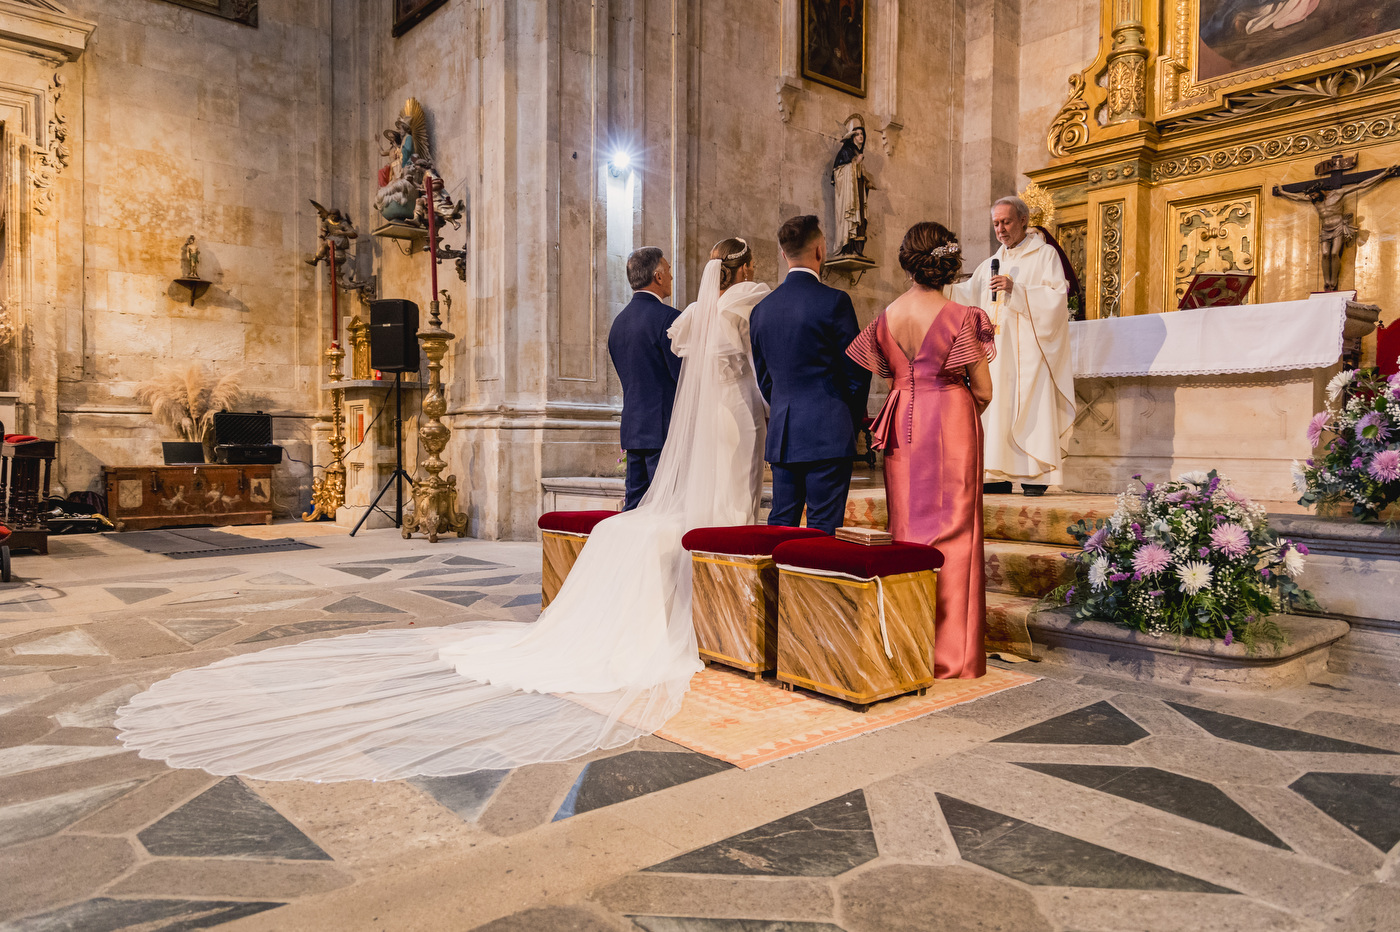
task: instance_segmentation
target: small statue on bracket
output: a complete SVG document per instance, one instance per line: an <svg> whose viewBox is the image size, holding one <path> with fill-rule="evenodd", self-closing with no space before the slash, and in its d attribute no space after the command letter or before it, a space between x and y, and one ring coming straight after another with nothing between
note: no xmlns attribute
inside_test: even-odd
<svg viewBox="0 0 1400 932"><path fill-rule="evenodd" d="M196 239L194 235L190 235L185 242L181 251L182 263L185 267L185 276L192 280L199 279L198 267L200 260L200 252L196 244Z"/></svg>
<svg viewBox="0 0 1400 932"><path fill-rule="evenodd" d="M1400 165L1361 173L1345 174L1347 170L1356 166L1357 158L1338 154L1316 165L1314 174L1324 177L1315 182L1275 185L1271 191L1274 196L1302 203L1310 203L1319 215L1319 248L1324 280L1324 290L1329 292L1338 290L1345 246L1360 232L1354 224L1354 214L1346 212L1344 202L1345 197L1362 193L1391 178L1400 177Z"/></svg>
<svg viewBox="0 0 1400 932"><path fill-rule="evenodd" d="M864 168L864 151L866 143L866 129L860 115L853 115L847 119L841 147L833 163L831 182L835 188L835 228L836 256L858 256L863 258L867 235L867 192L875 188Z"/></svg>
<svg viewBox="0 0 1400 932"><path fill-rule="evenodd" d="M315 255L304 261L313 267L330 260L333 245L334 249L335 280L342 291L357 292L363 302L373 299L376 288L375 275L361 281L354 278L349 261L352 241L358 238L359 234L351 218L337 208L325 208L316 201L311 200L319 215L318 228L319 248Z"/></svg>
<svg viewBox="0 0 1400 932"><path fill-rule="evenodd" d="M385 220L392 222L417 222L418 202L422 196L424 173L435 170L429 140L426 114L416 98L408 98L392 129L384 130L382 135L389 143L388 149L379 153L389 161L379 170L378 179L379 187L374 204Z"/></svg>

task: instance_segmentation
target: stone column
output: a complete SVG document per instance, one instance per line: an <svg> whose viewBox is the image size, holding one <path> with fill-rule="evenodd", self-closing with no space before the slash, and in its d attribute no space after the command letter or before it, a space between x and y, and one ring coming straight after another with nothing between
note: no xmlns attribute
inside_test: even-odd
<svg viewBox="0 0 1400 932"><path fill-rule="evenodd" d="M1020 31L1020 4L1011 0L968 0L965 10L965 53L962 163L963 175L961 223L958 232L969 269L990 255L996 246L991 230L989 208L997 198L1016 193L1018 143Z"/></svg>

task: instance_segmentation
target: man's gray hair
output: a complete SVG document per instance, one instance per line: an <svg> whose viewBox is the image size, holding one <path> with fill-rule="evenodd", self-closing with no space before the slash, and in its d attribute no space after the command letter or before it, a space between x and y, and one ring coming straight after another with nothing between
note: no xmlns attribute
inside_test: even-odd
<svg viewBox="0 0 1400 932"><path fill-rule="evenodd" d="M992 206L992 210L1001 205L1007 205L1012 207L1024 222L1029 223L1031 212L1029 207L1020 197L1014 196L1008 196L998 199Z"/></svg>
<svg viewBox="0 0 1400 932"><path fill-rule="evenodd" d="M663 250L658 247L643 247L632 252L627 261L627 275L629 283L634 291L639 291L653 284L656 272L664 258Z"/></svg>

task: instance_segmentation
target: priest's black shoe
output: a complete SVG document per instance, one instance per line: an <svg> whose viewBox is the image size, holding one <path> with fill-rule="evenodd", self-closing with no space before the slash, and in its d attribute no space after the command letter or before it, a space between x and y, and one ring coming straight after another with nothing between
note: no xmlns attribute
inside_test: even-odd
<svg viewBox="0 0 1400 932"><path fill-rule="evenodd" d="M1030 484L1022 483L1021 487L1024 495L1029 496L1041 496L1045 495L1048 485Z"/></svg>
<svg viewBox="0 0 1400 932"><path fill-rule="evenodd" d="M984 482L983 487L984 495L999 494L1011 494L1013 491L1013 483L1009 481L1003 481L1001 482Z"/></svg>

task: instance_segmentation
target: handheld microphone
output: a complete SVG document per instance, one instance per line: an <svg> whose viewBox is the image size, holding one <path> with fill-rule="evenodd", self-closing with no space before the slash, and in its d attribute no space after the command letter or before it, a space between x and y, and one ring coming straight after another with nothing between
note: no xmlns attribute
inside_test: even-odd
<svg viewBox="0 0 1400 932"><path fill-rule="evenodd" d="M1000 265L999 259L992 257L990 267L991 276L995 277L995 276L999 275ZM998 292L993 287L991 296L994 303L997 299Z"/></svg>

